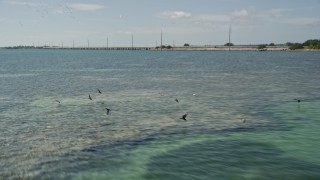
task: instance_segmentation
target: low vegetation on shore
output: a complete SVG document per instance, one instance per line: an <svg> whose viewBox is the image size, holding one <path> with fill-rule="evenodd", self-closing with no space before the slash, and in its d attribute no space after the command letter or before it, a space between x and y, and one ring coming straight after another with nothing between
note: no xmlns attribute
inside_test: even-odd
<svg viewBox="0 0 320 180"><path fill-rule="evenodd" d="M285 44L289 47L290 50L305 49L315 49L319 50L320 48L320 39L312 39L308 40L303 43L293 43L289 42Z"/></svg>

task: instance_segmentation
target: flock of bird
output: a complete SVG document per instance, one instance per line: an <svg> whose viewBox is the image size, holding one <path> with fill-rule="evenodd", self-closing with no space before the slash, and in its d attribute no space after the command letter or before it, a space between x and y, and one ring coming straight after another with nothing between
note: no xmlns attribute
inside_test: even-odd
<svg viewBox="0 0 320 180"><path fill-rule="evenodd" d="M105 108L106 110L106 114L109 115L111 109L107 108ZM98 93L102 94L101 90L99 89L97 89ZM90 94L89 95L89 100L93 100Z"/></svg>
<svg viewBox="0 0 320 180"><path fill-rule="evenodd" d="M180 119L184 119L182 120L187 121L186 117L188 116L188 113L185 113L185 115L184 113ZM109 108L105 108L107 116L108 114L109 116L111 109ZM88 97L90 101L91 100L92 102L93 99L89 93ZM100 94L102 94L102 91L99 89L97 89L97 92ZM178 104L179 102L179 101L176 97L175 100ZM61 101L57 100L55 100L56 102L61 103ZM194 93L193 95L195 95Z"/></svg>
<svg viewBox="0 0 320 180"><path fill-rule="evenodd" d="M186 114L183 114L181 118L178 118L183 120L186 121L187 121L186 117L188 116L188 113L184 113ZM111 109L109 108L105 108L107 116L108 114L109 116ZM296 98L294 99L293 100L299 103L303 100L299 99ZM97 92L100 94L102 94L102 91L101 90L97 88ZM89 100L93 100L90 94L88 96ZM179 103L179 99L177 98L175 98L175 102ZM242 119L242 122L245 123L246 123L246 119ZM55 100L56 102L61 103L59 100ZM195 95L197 94L192 94Z"/></svg>

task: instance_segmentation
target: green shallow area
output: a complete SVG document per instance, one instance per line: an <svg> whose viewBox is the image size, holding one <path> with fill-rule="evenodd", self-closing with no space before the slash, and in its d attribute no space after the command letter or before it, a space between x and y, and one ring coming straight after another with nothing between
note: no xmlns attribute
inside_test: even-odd
<svg viewBox="0 0 320 180"><path fill-rule="evenodd" d="M320 148L320 143L318 139L320 136L320 101L314 101L312 102L292 103L288 103L278 106L267 109L268 113L270 114L272 119L271 123L279 124L277 125L282 126L287 126L287 131L268 132L265 134L261 134L259 133L255 135L257 137L251 138L263 142L271 143L287 153L284 155L290 157L294 157L310 162L320 164L320 153L318 153Z"/></svg>
<svg viewBox="0 0 320 180"><path fill-rule="evenodd" d="M203 179L221 178L222 179L236 179L249 177L256 178L270 178L270 179L286 177L292 179L319 177L320 175L317 171L320 167L295 158L289 158L283 157L284 152L278 149L278 148L267 143L261 143L245 140L234 140L206 141L185 146L166 154L160 155L152 158L148 165L148 173L143 176L147 179Z"/></svg>
<svg viewBox="0 0 320 180"><path fill-rule="evenodd" d="M298 104L289 102L278 106L266 108L265 110L270 122L278 126L282 126L281 130L275 130L259 132L259 127L253 132L246 131L240 132L207 135L203 135L195 137L185 137L181 136L172 140L162 141L153 141L148 144L139 146L124 156L119 156L122 165L114 171L105 172L97 171L86 172L73 179L320 179L320 156L318 152L320 144L317 140L320 134L318 130L320 125L319 120L319 102L306 102Z"/></svg>

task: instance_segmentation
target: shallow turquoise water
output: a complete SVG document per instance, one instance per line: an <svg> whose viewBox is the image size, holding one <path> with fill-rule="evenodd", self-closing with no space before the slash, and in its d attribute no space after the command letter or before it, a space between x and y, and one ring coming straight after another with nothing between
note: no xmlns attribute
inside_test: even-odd
<svg viewBox="0 0 320 180"><path fill-rule="evenodd" d="M28 178L33 179L320 179L319 130L320 122L320 82L318 78L320 67L320 52L162 52L140 51L88 51L46 50L0 50L0 153L0 179ZM178 118L188 111L187 122ZM302 98L302 103L293 102L293 98ZM105 107L111 108L110 115L106 114ZM97 87L101 90L102 94L97 93ZM175 98L179 98L179 103L175 102ZM89 100L89 93L94 100Z"/></svg>

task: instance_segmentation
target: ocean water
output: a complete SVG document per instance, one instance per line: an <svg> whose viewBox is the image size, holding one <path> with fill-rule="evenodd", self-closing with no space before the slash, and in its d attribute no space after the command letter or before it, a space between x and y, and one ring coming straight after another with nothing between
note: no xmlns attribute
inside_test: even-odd
<svg viewBox="0 0 320 180"><path fill-rule="evenodd" d="M188 51L184 52L164 51L101 51L79 50L0 50L0 179L114 179L118 180L127 179L165 179L320 179L320 79L320 52L234 52ZM184 113L188 113L187 121L180 119ZM295 98L302 99L301 103L295 102ZM108 116L105 107L110 109ZM101 95L96 89L101 89Z"/></svg>

